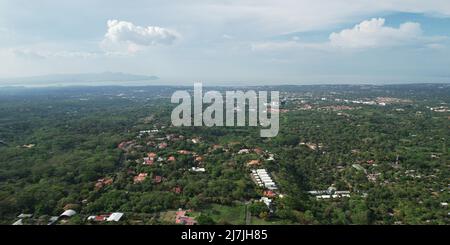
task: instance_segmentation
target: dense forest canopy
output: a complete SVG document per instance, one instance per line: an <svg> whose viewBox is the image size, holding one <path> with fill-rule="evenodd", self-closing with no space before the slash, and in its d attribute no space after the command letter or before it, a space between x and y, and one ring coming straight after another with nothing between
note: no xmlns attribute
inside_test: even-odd
<svg viewBox="0 0 450 245"><path fill-rule="evenodd" d="M87 216L113 212L124 212L123 224L173 224L176 210L190 210L190 215L202 224L449 224L449 200L450 134L450 86L439 84L419 84L415 85L340 85L241 87L231 89L278 90L282 99L279 136L272 138L260 138L258 127L171 127L170 112L176 105L170 103L170 96L175 90L192 88L158 86L134 87L0 88L0 223L11 225L19 214L33 214L32 218L22 220L34 224L46 224L50 216L58 216L67 209L74 209L78 214L61 223L88 224ZM255 184L250 171L257 168L265 168L279 188L272 194ZM315 190L344 191L351 194L323 199L310 193ZM261 199L264 195L270 197L271 205L266 205ZM211 89L223 91L231 88L221 87Z"/></svg>

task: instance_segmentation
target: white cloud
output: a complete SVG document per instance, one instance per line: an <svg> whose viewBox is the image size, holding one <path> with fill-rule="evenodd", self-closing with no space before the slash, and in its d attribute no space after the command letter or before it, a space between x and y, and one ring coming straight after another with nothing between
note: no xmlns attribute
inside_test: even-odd
<svg viewBox="0 0 450 245"><path fill-rule="evenodd" d="M267 0L241 0L237 1L199 1L186 8L180 8L180 14L187 15L192 15L191 20L206 19L205 23L230 23L238 22L242 24L236 28L252 28L255 33L285 33L311 31L325 29L338 25L347 23L366 16L372 16L381 13L414 13L430 15L442 17L450 17L450 2L446 0L338 0L283 0L279 1Z"/></svg>
<svg viewBox="0 0 450 245"><path fill-rule="evenodd" d="M422 30L419 23L407 22L402 24L397 28L389 27L385 26L385 19L381 18L372 18L374 19L364 21L356 25L351 29L345 29L339 32L333 32L329 37L330 45L334 47L347 48L372 48L381 47L396 46L420 42L422 38Z"/></svg>
<svg viewBox="0 0 450 245"><path fill-rule="evenodd" d="M450 41L432 40L425 28L433 28L432 32L449 35L445 25L450 18L450 0L297 0L255 0L223 1L205 0L190 1L187 5L185 0L161 1L136 0L132 2L98 0L58 1L54 0L40 1L18 1L0 0L0 65L6 69L0 69L0 74L32 72L70 71L99 69L143 73L150 67L163 77L173 76L196 79L205 76L224 80L223 73L238 79L261 77L261 70L265 71L263 78L270 76L284 78L284 73L294 75L312 67L318 72L337 71L366 61L365 57L376 56L391 62L375 69L367 63L363 70L372 72L388 69L414 69L422 62L429 72L448 69L450 46ZM383 43L381 38L374 44L367 44L373 41L362 38L362 33L353 33L353 26L372 17L385 17L389 20L390 16L407 21L424 20L423 25L424 32L418 40L412 42L402 36ZM361 57L347 52L356 48L343 47L346 43L333 46L328 38L333 31L344 41L342 29L348 29L358 41L357 50L375 49L367 52L367 56ZM53 57L50 53L60 56L91 57L82 51L98 53L99 58L90 59L74 58L48 58L44 60L18 58L18 56ZM268 59L279 61L291 60L293 65L268 66L259 62ZM265 54L250 53L251 42L253 50L283 50L285 52ZM390 28L400 30L399 25L391 26L388 21L379 29ZM182 43L172 34L173 30L182 33ZM8 29L15 32L13 38L5 39ZM396 46L391 50L377 50L376 47ZM8 48L27 48L12 54ZM105 26L108 19L113 19L113 26ZM297 34L298 39L280 40ZM72 55L61 50L81 51ZM162 29L147 28L148 24ZM145 51L136 55L129 55L141 50ZM163 29L169 32L164 39ZM173 68L181 71L174 75ZM80 11L84 17L79 18Z"/></svg>
<svg viewBox="0 0 450 245"><path fill-rule="evenodd" d="M440 42L448 41L450 37L442 36L424 36L420 24L413 22L406 22L402 24L397 28L393 27L385 26L385 19L381 18L373 18L362 22L349 29L345 29L338 32L330 33L328 41L314 43L302 42L300 38L295 37L291 40L273 42L275 41L264 42L252 44L252 50L257 51L286 51L300 49L333 50L339 49L343 50L347 49L358 50L387 47L400 47L411 46L431 48L441 48L446 47Z"/></svg>
<svg viewBox="0 0 450 245"><path fill-rule="evenodd" d="M169 45L175 42L181 36L176 31L161 27L155 26L150 26L144 27L135 25L130 22L115 20L108 20L107 25L108 29L101 46L108 50L120 49L125 47L127 52L132 53L142 50L145 46L165 45Z"/></svg>

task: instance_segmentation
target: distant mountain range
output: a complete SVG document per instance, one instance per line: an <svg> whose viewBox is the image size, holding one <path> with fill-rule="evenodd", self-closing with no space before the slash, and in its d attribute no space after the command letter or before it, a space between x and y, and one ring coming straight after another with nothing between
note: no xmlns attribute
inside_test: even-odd
<svg viewBox="0 0 450 245"><path fill-rule="evenodd" d="M117 82L127 82L146 81L150 81L159 79L159 77L155 76L140 75L130 74L118 72L106 72L102 73L94 73L72 74L52 74L40 76L25 77L9 78L0 78L0 85L29 85L52 84L61 84L68 83L73 84L82 83L101 83L106 82L110 83Z"/></svg>

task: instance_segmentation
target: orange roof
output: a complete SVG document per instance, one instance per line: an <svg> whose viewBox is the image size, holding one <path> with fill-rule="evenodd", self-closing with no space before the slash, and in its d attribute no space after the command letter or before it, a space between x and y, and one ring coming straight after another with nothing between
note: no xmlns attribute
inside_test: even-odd
<svg viewBox="0 0 450 245"><path fill-rule="evenodd" d="M140 173L139 175L134 177L134 183L138 183L144 181L148 175L147 173Z"/></svg>
<svg viewBox="0 0 450 245"><path fill-rule="evenodd" d="M109 179L106 179L102 182L106 185L108 185L113 183L113 179L111 178L107 178Z"/></svg>
<svg viewBox="0 0 450 245"><path fill-rule="evenodd" d="M247 161L247 165L251 166L254 165L259 165L260 163L260 161L258 160L252 160L248 162Z"/></svg>
<svg viewBox="0 0 450 245"><path fill-rule="evenodd" d="M102 179L98 179L96 185L95 183L95 187L96 189L100 189L102 188L106 185L109 185L113 183L113 179L111 178L100 178Z"/></svg>
<svg viewBox="0 0 450 245"><path fill-rule="evenodd" d="M101 189L103 187L103 183L102 182L98 182L95 184L95 188L97 189Z"/></svg>
<svg viewBox="0 0 450 245"><path fill-rule="evenodd" d="M264 191L264 196L269 197L273 197L277 195L272 191L270 190L265 190L267 191Z"/></svg>

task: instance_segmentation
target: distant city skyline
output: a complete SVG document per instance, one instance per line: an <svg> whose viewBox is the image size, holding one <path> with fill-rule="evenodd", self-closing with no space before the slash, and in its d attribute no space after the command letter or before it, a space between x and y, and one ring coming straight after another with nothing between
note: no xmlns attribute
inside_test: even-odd
<svg viewBox="0 0 450 245"><path fill-rule="evenodd" d="M304 84L365 83L374 84L431 82L450 83L450 1L440 0L421 1L381 0L350 0L346 1L326 0L307 1L301 0L270 1L266 0L215 1L209 0L187 1L92 1L83 0L70 2L51 0L34 1L12 0L0 0L0 86L9 78L40 76L51 74L91 74L107 72L117 72L158 77L155 84L168 83L189 85L197 81L213 84L229 84L242 82L254 85L263 84Z"/></svg>

